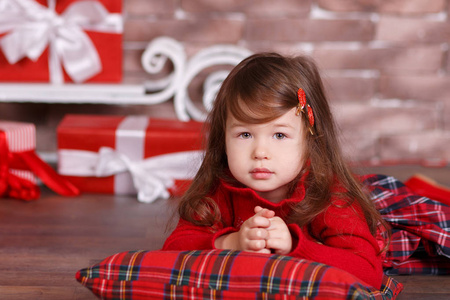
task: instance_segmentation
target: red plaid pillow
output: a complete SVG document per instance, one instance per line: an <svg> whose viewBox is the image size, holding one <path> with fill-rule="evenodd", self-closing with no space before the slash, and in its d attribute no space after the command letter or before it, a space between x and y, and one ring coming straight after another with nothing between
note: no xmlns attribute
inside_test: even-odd
<svg viewBox="0 0 450 300"><path fill-rule="evenodd" d="M368 286L352 275L342 270L318 263L286 256L258 254L227 250L206 250L204 251L133 251L118 253L89 268L78 271L76 275L77 280L101 299L235 299L263 298L282 299L312 298L317 299L395 299L403 288L401 284L385 275L381 291Z"/></svg>

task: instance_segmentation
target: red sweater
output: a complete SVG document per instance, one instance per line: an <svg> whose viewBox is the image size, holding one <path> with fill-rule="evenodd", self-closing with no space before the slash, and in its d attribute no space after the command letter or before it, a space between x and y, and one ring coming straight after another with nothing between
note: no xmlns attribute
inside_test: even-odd
<svg viewBox="0 0 450 300"><path fill-rule="evenodd" d="M293 245L292 252L288 255L322 263L342 269L356 276L368 284L379 289L381 285L383 272L381 262L381 258L378 254L380 250L377 242L370 232L362 211L355 200L353 205L340 208L336 205L330 205L326 210L313 220L311 227L315 235L322 237L322 243L318 243L310 236L305 228L300 228L296 223L287 224L293 239ZM173 232L164 243L163 250L190 250L215 249L215 239L222 235L233 232L238 231L242 223L254 214L254 207L258 205L262 207L275 211L275 214L285 220L290 210L290 203L299 203L304 197L305 191L301 182L293 196L278 203L274 203L262 198L255 192L248 188L238 188L222 183L211 198L218 204L223 222L216 224L217 231L212 233L210 227L198 226L181 219ZM343 204L336 200L335 204Z"/></svg>

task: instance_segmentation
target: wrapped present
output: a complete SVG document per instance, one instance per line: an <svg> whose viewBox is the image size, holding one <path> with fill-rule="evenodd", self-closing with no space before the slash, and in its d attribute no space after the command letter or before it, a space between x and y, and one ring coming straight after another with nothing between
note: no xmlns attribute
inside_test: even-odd
<svg viewBox="0 0 450 300"><path fill-rule="evenodd" d="M0 81L43 82L59 83L68 82L121 82L122 70L122 42L123 22L121 14L121 0L1 0L0 8Z"/></svg>
<svg viewBox="0 0 450 300"><path fill-rule="evenodd" d="M26 200L31 200L39 198L40 190L36 183L36 176L40 178L44 183L56 192L62 195L69 196L74 196L79 194L79 190L69 182L60 176L49 166L39 158L35 152L35 128L34 124L8 121L0 121L0 197L5 197L16 198Z"/></svg>
<svg viewBox="0 0 450 300"><path fill-rule="evenodd" d="M58 142L58 172L70 181L82 191L87 192L113 194L137 194L140 202L151 202L159 198L167 198L171 195L178 195L182 193L199 168L202 158L201 144L202 124L194 121L186 122L164 119L151 119L145 116L70 115L65 116L58 126L57 130Z"/></svg>

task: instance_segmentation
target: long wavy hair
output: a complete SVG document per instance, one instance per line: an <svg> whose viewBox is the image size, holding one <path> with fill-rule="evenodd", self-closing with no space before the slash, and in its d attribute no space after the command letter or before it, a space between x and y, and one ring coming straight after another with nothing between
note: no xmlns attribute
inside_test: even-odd
<svg viewBox="0 0 450 300"><path fill-rule="evenodd" d="M328 103L318 69L313 60L305 56L285 57L275 53L261 53L252 55L241 62L232 70L221 86L205 125L206 129L205 154L203 162L190 187L182 198L178 208L180 217L195 224L203 226L211 226L221 220L220 213L214 201L208 197L218 187L220 179L230 180L225 145L225 128L228 114L232 114L239 121L256 124L266 123L277 118L298 105L297 91L300 87L305 91L307 102L314 112L315 122L311 135L308 119L302 114L305 144L303 156L307 162L301 173L291 184L290 194L294 191L299 179L303 175L306 192L305 198L292 207L288 220L301 226L308 226L316 216L325 210L331 203L332 197L346 200L349 206L355 201L359 203L373 236L381 224L386 229L388 228L359 182L351 172L342 154L338 141L335 124Z"/></svg>

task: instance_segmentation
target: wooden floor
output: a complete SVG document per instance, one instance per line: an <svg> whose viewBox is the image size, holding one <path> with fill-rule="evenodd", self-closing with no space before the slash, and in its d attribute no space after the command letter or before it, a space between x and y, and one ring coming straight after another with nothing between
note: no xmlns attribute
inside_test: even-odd
<svg viewBox="0 0 450 300"><path fill-rule="evenodd" d="M91 265L114 253L130 250L155 250L160 248L167 234L166 225L175 205L174 200L166 201L160 200L152 204L141 204L132 196L84 195L74 198L61 197L44 188L42 197L32 203L0 198L0 299L14 300L19 299L56 299L60 300L71 299L96 299L90 292L76 281L74 276L77 270ZM399 276L398 280L405 284L405 290L398 299L450 299L450 276ZM365 173L379 173L393 175L404 181L415 172L421 172L450 187L450 168L425 169L417 167L406 166L363 169Z"/></svg>

